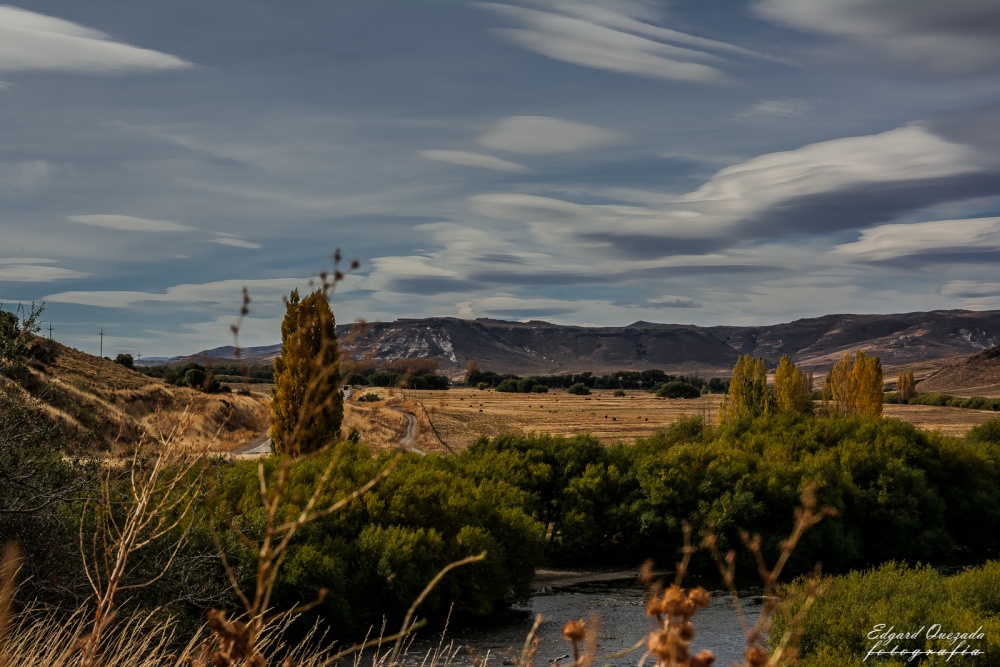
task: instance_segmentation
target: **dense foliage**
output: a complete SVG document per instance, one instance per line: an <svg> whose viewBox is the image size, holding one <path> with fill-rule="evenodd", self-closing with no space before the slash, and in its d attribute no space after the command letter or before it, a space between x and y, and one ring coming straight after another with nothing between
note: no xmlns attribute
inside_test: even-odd
<svg viewBox="0 0 1000 667"><path fill-rule="evenodd" d="M390 623L398 623L414 599L441 568L454 560L487 551L487 559L446 578L421 607L421 615L442 617L454 602L454 613L483 615L512 602L526 599L542 550L542 528L523 509L530 502L523 491L500 479L466 474L458 458L406 455L389 477L341 511L306 526L295 539L278 584L276 604L287 607L314 597L320 588L327 588L331 593L318 612L344 635L364 634L373 624L377 630L385 616ZM291 519L297 512L302 498L307 498L331 456L337 457L335 471L319 504L336 500L372 478L387 462L387 455L374 457L366 446L345 441L333 452L294 465L283 509ZM242 462L222 469L217 484L221 509L248 535L255 535L263 523L256 462ZM225 544L240 574L253 576L254 555L234 539ZM277 462L271 458L264 463L269 476L276 474Z"/></svg>
<svg viewBox="0 0 1000 667"><path fill-rule="evenodd" d="M834 570L881 562L893 558L914 561L947 557L960 548L984 553L1000 540L1000 502L994 492L1000 485L1000 444L991 440L964 441L926 432L896 420L808 416L784 413L729 424L718 430L707 429L699 419L684 420L634 445L601 446L597 440L582 436L570 439L543 435L483 438L457 457L480 476L509 480L530 495L530 512L546 527L548 560L558 564L634 565L649 556L671 563L679 545L681 520L689 520L699 536L713 524L725 549L740 544L740 529L761 533L766 552L773 556L787 531L802 488L817 483L819 502L839 512L812 530L794 554L793 568L807 569L818 559Z"/></svg>
<svg viewBox="0 0 1000 667"><path fill-rule="evenodd" d="M33 411L17 391L0 391L0 524L0 545L17 541L25 558L22 575L24 594L50 603L64 596L79 599L87 593L80 576L74 576L79 564L67 562L66 553L72 553L77 543L78 518L74 502L92 483L91 470L62 455L68 444L66 433L56 423L37 411Z"/></svg>
<svg viewBox="0 0 1000 667"><path fill-rule="evenodd" d="M885 402L890 404L907 403L911 405L923 405L943 407L951 407L980 410L987 410L996 412L1000 411L1000 398L981 397L981 396L966 397L940 393L917 393L906 399L901 398L897 392L885 394Z"/></svg>
<svg viewBox="0 0 1000 667"><path fill-rule="evenodd" d="M728 383L716 377L706 382L700 378L680 375L671 375L657 369L641 371L619 371L598 376L591 372L573 373L554 375L537 375L525 377L513 374L501 374L491 371L482 371L476 363L473 367L467 366L465 380L467 385L482 388L499 388L504 383L510 381L505 387L504 391L515 391L528 392L532 389L510 389L522 382L530 382L532 386L543 386L550 389L567 389L576 384L582 384L589 389L623 389L657 391L663 384L674 381L681 381L695 386L699 391L706 386L711 393L723 393L726 389Z"/></svg>
<svg viewBox="0 0 1000 667"><path fill-rule="evenodd" d="M891 562L871 570L827 579L827 587L803 621L797 621L801 629L802 667L839 667L846 664L887 664L888 656L868 655L870 651L890 650L895 646L907 651L974 650L982 651L982 655L958 654L949 660L947 655L924 656L918 660L897 656L894 665L914 664L991 666L997 664L1000 647L1000 562L993 561L956 575L946 576L924 565L913 569ZM778 642L800 608L779 608L771 638L773 644ZM939 633L975 633L979 630L983 637L953 641L932 638ZM895 638L881 644L878 638L886 632L917 634L914 638ZM801 591L806 582L798 582L791 591Z"/></svg>

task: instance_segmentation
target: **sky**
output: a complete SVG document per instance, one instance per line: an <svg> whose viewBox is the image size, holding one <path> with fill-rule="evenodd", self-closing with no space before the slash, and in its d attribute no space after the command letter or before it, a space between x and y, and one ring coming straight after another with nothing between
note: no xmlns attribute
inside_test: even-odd
<svg viewBox="0 0 1000 667"><path fill-rule="evenodd" d="M638 321L756 326L827 314L1000 309L1000 4L993 0L508 0L397 0L290 3L272 1L123 3L118 0L40 0L0 6L0 303L44 302L43 334L90 353L169 356L230 344L245 287L252 301L237 341L243 346L279 343L283 301L292 289L311 290L338 248L361 265L338 284L332 302L339 323L448 315L616 327Z"/></svg>

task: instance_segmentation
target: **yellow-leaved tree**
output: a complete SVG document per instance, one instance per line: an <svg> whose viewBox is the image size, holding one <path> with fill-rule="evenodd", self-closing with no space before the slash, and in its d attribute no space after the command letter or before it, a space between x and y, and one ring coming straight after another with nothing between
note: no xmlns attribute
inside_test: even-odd
<svg viewBox="0 0 1000 667"><path fill-rule="evenodd" d="M883 376L879 357L865 354L861 349L852 356L849 352L834 365L827 377L824 387L824 403L832 402L832 406L828 408L842 415L869 417L881 417L883 409Z"/></svg>
<svg viewBox="0 0 1000 667"><path fill-rule="evenodd" d="M804 412L808 404L808 393L811 388L807 386L807 377L791 360L787 355L783 355L780 360L775 372L774 385L775 399L777 408L783 411Z"/></svg>
<svg viewBox="0 0 1000 667"><path fill-rule="evenodd" d="M293 456L314 451L339 439L343 412L343 397L339 388L340 379L338 349L334 318L325 290L318 289L301 300L296 289L286 301L286 313L281 326L282 340L281 356L275 358L275 385L272 391L272 405L271 437L275 453Z"/></svg>
<svg viewBox="0 0 1000 667"><path fill-rule="evenodd" d="M906 403L915 396L915 384L913 372L912 370L903 371L901 370L898 375L897 382L897 392L898 398L901 403Z"/></svg>
<svg viewBox="0 0 1000 667"><path fill-rule="evenodd" d="M720 406L719 418L720 422L750 419L769 413L773 410L773 396L767 386L767 370L765 360L756 358L751 355L742 355L734 366L732 379L729 388L729 395Z"/></svg>

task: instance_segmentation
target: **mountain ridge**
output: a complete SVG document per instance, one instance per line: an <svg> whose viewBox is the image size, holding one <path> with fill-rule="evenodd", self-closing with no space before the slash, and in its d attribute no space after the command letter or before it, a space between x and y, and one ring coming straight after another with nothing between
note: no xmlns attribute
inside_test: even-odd
<svg viewBox="0 0 1000 667"><path fill-rule="evenodd" d="M770 325L752 326L719 325L707 326L639 321L615 328L560 325L542 321L512 322L487 318L463 319L452 317L412 318L337 326L342 349L350 358L375 363L406 357L435 358L442 372L453 375L462 372L468 359L475 359L482 369L522 374L643 370L649 368L692 372L729 371L741 353L765 358L773 366L784 353L804 368L826 368L846 352L861 348L880 357L885 366L916 364L969 355L1000 344L1000 311L937 310L884 315L833 314ZM269 363L280 351L280 343L266 346L241 348L240 358L231 356L233 347L221 347L167 361L171 365L197 361L213 363Z"/></svg>

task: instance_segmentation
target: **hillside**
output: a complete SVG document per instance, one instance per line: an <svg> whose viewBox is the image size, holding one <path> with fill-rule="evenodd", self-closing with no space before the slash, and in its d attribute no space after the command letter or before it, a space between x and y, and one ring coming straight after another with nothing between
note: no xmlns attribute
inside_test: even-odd
<svg viewBox="0 0 1000 667"><path fill-rule="evenodd" d="M917 384L916 389L920 392L928 392L945 393L966 396L1000 396L1000 346L994 346L967 358L948 365Z"/></svg>
<svg viewBox="0 0 1000 667"><path fill-rule="evenodd" d="M954 310L887 315L830 315L774 325L751 327L721 326L709 327L641 322L622 327L590 327L558 325L540 321L510 322L488 319L467 320L442 317L338 327L344 352L354 358L377 362L402 357L427 357L436 359L444 373L461 374L468 359L475 359L483 369L522 374L589 371L602 372L656 368L685 372L728 373L740 354L754 354L775 365L784 353L804 367L824 370L846 352L861 348L881 357L884 367L905 366L970 355L1000 343L1000 311L973 311ZM195 360L232 364L232 347L212 350L170 361L178 364ZM278 344L259 348L243 348L240 361L247 363L270 362L280 351Z"/></svg>
<svg viewBox="0 0 1000 667"><path fill-rule="evenodd" d="M32 407L62 424L81 448L107 449L116 443L126 445L173 436L186 445L225 451L243 443L267 428L268 405L259 397L230 394L209 395L187 388L174 387L109 361L51 341L46 341L46 346L54 352L54 359L48 363L34 362L29 368L29 374L18 384L0 377L0 392L16 392L24 394Z"/></svg>

